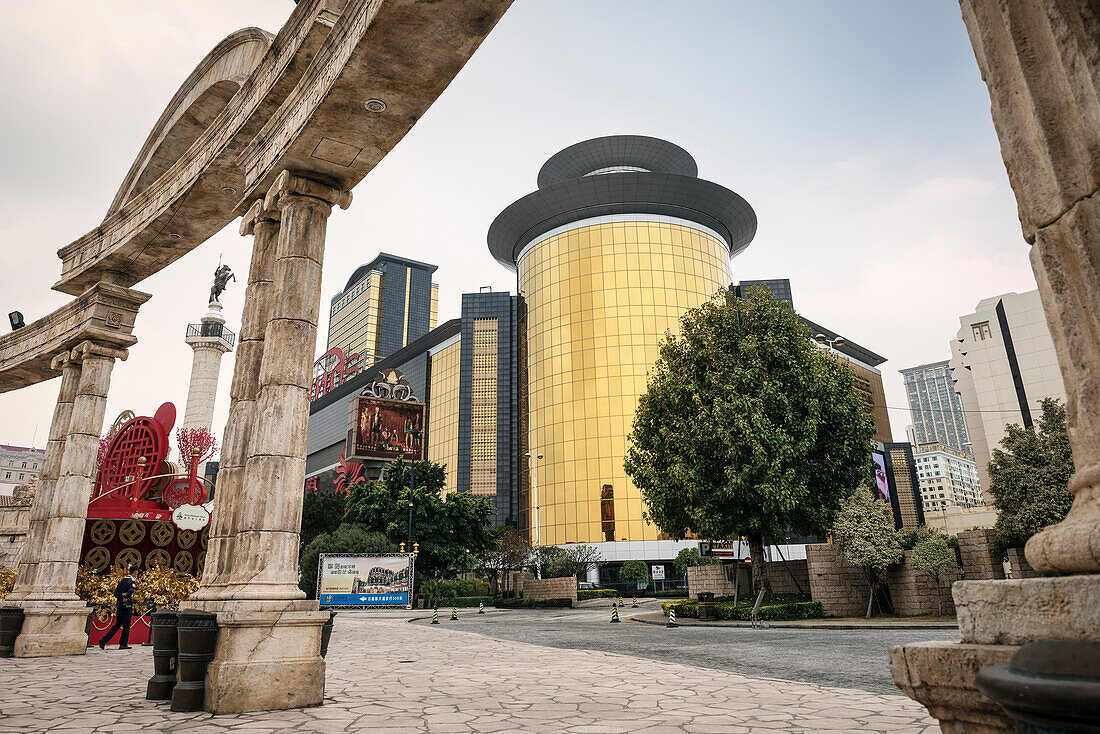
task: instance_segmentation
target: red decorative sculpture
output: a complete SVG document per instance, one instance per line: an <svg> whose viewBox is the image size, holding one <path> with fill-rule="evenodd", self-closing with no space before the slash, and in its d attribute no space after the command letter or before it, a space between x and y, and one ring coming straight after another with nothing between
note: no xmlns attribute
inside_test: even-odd
<svg viewBox="0 0 1100 734"><path fill-rule="evenodd" d="M113 501L143 499L152 483L150 478L156 475L169 450L169 433L175 421L176 411L173 403L164 403L153 417L136 417L123 424L111 438L100 466L92 498L93 502L102 497L105 502L109 495Z"/></svg>
<svg viewBox="0 0 1100 734"><path fill-rule="evenodd" d="M362 463L347 461L345 457L345 451L341 451L336 471L336 478L335 485L336 491L340 492L347 493L350 486L356 484L362 477L364 468Z"/></svg>

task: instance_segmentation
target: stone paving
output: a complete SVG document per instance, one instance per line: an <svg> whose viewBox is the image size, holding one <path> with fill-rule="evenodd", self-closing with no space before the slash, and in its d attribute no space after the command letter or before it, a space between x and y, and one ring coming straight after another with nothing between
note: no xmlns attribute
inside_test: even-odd
<svg viewBox="0 0 1100 734"><path fill-rule="evenodd" d="M876 732L933 734L939 730L920 705L904 697L759 678L602 652L558 649L489 638L440 626L408 625L405 613L344 613L338 618L329 655L325 706L311 709L221 716L173 713L166 704L144 700L145 682L152 672L151 648L91 650L83 657L0 660L0 731L15 733L62 729L69 734L136 731L201 732L384 731L393 734L420 732L567 732L578 734L625 732L725 732L729 734L791 732Z"/></svg>

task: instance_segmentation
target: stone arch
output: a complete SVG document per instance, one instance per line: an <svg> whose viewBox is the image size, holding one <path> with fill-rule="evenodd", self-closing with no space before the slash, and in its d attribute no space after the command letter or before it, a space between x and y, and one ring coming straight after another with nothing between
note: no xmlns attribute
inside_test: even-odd
<svg viewBox="0 0 1100 734"><path fill-rule="evenodd" d="M236 31L221 41L198 65L181 86L167 106L145 142L110 206L108 215L123 207L127 202L148 188L184 154L224 109L255 69L271 45L275 36L259 28L251 27Z"/></svg>

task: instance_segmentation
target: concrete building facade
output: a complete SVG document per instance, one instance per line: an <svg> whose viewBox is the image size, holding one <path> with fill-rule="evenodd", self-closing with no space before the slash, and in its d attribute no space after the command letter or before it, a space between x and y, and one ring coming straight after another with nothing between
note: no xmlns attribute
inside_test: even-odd
<svg viewBox="0 0 1100 734"><path fill-rule="evenodd" d="M961 400L952 381L950 363L945 360L900 370L905 384L908 403L913 422L913 434L910 440L914 445L937 443L968 454L972 449Z"/></svg>
<svg viewBox="0 0 1100 734"><path fill-rule="evenodd" d="M45 450L29 447L0 444L0 495L11 496L17 486L25 484L39 477L45 458Z"/></svg>
<svg viewBox="0 0 1100 734"><path fill-rule="evenodd" d="M1008 293L981 300L973 313L960 317L960 331L951 343L952 355L950 366L955 388L961 399L981 487L989 490L988 464L992 453L1004 436L1006 424L1016 423L1029 428L1040 417L1042 398L1053 397L1065 402L1066 394L1039 293L1035 290L1023 293Z"/></svg>
<svg viewBox="0 0 1100 734"><path fill-rule="evenodd" d="M957 506L966 508L983 506L984 500L974 459L968 453L937 443L926 443L917 445L914 455L920 488L920 495L926 517L945 508Z"/></svg>

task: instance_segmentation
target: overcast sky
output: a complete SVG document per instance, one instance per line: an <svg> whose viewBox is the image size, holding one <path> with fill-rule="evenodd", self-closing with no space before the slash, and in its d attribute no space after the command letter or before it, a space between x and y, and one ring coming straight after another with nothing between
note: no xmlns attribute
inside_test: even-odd
<svg viewBox="0 0 1100 734"><path fill-rule="evenodd" d="M986 296L1036 288L978 71L955 0L643 2L639 0L518 0L461 73L412 131L355 190L354 205L330 218L322 298L325 305L355 267L386 251L439 265L440 321L459 316L460 295L486 285L514 292L514 276L489 257L485 231L499 210L535 188L537 169L554 151L589 137L625 133L658 136L682 145L698 160L700 176L731 188L747 199L760 217L757 238L733 263L734 279L791 278L797 311L882 355L888 405L907 406L898 369L947 358L958 320ZM0 152L0 311L21 310L29 323L70 299L48 289L61 273L56 250L97 226L155 120L191 70L221 38L246 25L277 32L293 8L292 0L147 0L41 0L4 5L0 38ZM125 408L148 416L165 400L183 410L193 354L184 342L185 325L200 318L219 255L241 275L222 298L231 329L238 330L250 245L234 223L179 262L134 287L154 294L139 314L131 358L115 367L106 423ZM59 381L0 395L0 443L44 445ZM227 415L232 353L224 360L214 428L220 435ZM895 440L903 440L908 410L890 411ZM328 321L322 321L317 353L323 350Z"/></svg>

